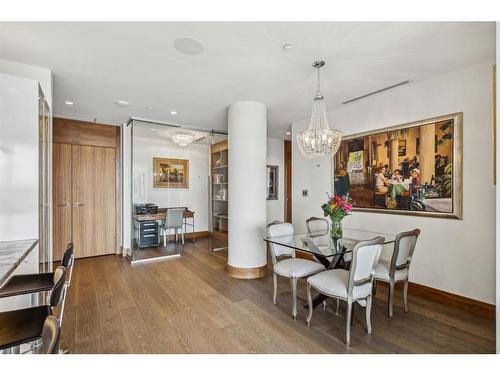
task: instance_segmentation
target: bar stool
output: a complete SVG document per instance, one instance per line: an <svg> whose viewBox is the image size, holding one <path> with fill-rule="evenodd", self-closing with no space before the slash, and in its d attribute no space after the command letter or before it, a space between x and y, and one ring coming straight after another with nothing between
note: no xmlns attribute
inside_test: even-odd
<svg viewBox="0 0 500 375"><path fill-rule="evenodd" d="M51 288L49 305L45 305L3 312L0 313L0 350L16 347L22 344L34 341L42 338L42 334L45 322L48 316L53 314L53 308L59 305L64 300L66 295L65 291L67 286L65 278L66 274L66 269L62 266L58 266L54 273L53 286L52 290Z"/></svg>
<svg viewBox="0 0 500 375"><path fill-rule="evenodd" d="M0 298L3 298L27 294L46 292L50 291L54 286L54 272L49 273L44 273L30 274L16 275L10 278L0 289ZM69 270L68 287L70 285L74 261L73 248L74 248L73 243L69 243L62 258L61 265L67 270Z"/></svg>

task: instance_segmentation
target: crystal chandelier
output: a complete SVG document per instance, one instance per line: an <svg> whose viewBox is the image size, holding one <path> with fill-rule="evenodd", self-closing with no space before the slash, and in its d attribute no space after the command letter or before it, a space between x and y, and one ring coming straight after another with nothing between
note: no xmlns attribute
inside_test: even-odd
<svg viewBox="0 0 500 375"><path fill-rule="evenodd" d="M325 65L325 61L317 61L313 63L313 67L317 69L317 91L313 101L312 113L308 129L297 133L296 137L300 152L305 158L312 159L317 159L321 157L333 157L336 153L340 145L342 138L342 133L337 130L331 130L328 125L326 110L324 102L324 98L320 90L320 68Z"/></svg>
<svg viewBox="0 0 500 375"><path fill-rule="evenodd" d="M179 146L184 147L188 145L194 141L194 136L190 134L184 133L176 133L178 134L174 134L172 137L173 142Z"/></svg>

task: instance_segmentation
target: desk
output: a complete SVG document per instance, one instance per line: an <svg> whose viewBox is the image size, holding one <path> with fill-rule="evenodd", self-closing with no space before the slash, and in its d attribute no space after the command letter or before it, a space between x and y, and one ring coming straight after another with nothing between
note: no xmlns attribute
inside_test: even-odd
<svg viewBox="0 0 500 375"><path fill-rule="evenodd" d="M165 221L166 215L166 211L169 209L184 209L183 214L183 230L187 241L187 228L188 226L192 228L191 232L192 234L191 242L195 243L194 242L195 225L194 218L195 212L190 210L186 207L170 207L166 208L159 208L158 213L154 214L136 214L133 216L135 221L136 220L140 222L143 221ZM191 222L188 222L188 219L191 219Z"/></svg>

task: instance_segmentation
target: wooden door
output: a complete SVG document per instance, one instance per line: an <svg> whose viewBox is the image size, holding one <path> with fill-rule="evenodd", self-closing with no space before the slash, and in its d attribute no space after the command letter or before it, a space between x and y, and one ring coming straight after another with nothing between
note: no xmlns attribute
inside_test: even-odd
<svg viewBox="0 0 500 375"><path fill-rule="evenodd" d="M73 239L76 257L85 257L115 253L115 227L116 213L115 199L116 185L115 148L91 146L72 145L72 181L73 215L72 219Z"/></svg>
<svg viewBox="0 0 500 375"><path fill-rule="evenodd" d="M71 195L72 147L70 144L53 143L53 148L53 238L53 260L60 260L67 245L72 239L72 199Z"/></svg>
<svg viewBox="0 0 500 375"><path fill-rule="evenodd" d="M291 223L292 221L292 163L291 156L292 152L291 141L285 140L284 143L284 178L285 182L284 191L284 198L285 202L284 207L284 215L285 221Z"/></svg>

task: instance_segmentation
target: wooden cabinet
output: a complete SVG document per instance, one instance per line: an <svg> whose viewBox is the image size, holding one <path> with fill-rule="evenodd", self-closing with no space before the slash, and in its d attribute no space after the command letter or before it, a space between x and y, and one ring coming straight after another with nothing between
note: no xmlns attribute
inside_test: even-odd
<svg viewBox="0 0 500 375"><path fill-rule="evenodd" d="M53 143L53 188L54 210L54 260L60 259L68 242L73 241L74 245L75 257L79 258L116 253L117 203L117 176L116 147L62 143ZM71 140L75 138L76 129L70 129ZM60 128L56 126L59 141L63 132Z"/></svg>

